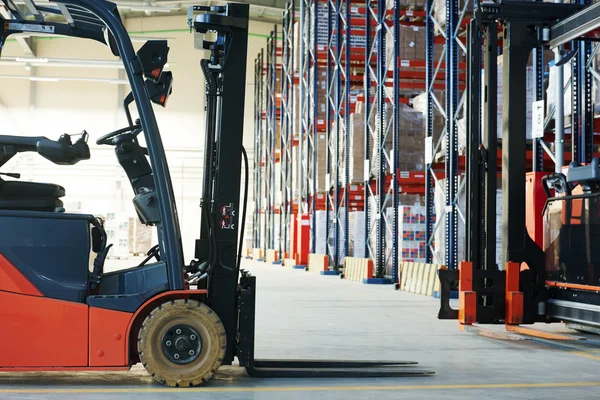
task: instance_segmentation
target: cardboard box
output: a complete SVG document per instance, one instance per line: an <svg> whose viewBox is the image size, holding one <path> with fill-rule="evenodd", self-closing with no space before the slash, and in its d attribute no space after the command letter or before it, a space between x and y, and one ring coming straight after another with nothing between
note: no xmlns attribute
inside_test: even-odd
<svg viewBox="0 0 600 400"><path fill-rule="evenodd" d="M365 213L362 211L349 212L348 231L349 229L349 247L348 254L353 257L364 258L366 254L365 229Z"/></svg>
<svg viewBox="0 0 600 400"><path fill-rule="evenodd" d="M317 192L326 192L330 190L331 181L328 183L326 178L327 172L327 148L328 144L326 139L326 135L323 131L323 133L318 133L315 143L316 149L316 171L317 179L316 186Z"/></svg>
<svg viewBox="0 0 600 400"><path fill-rule="evenodd" d="M398 150L399 160L399 167L401 171L424 171L424 135L423 114L405 105L397 105L400 109L399 114L399 145ZM388 157L382 157L383 168L387 173L391 173L391 169L393 165L393 131L390 127L389 134L385 137L384 144L384 150ZM372 146L371 165L371 176L377 176L379 172L379 151L378 146ZM386 102L386 116L385 127L391 123L393 114L393 105Z"/></svg>
<svg viewBox="0 0 600 400"><path fill-rule="evenodd" d="M556 106L557 94L557 87L556 82L558 78L558 67L550 67L548 83L548 87L546 91L546 115L549 115L551 108ZM568 85L567 91L563 89L564 103L564 116L570 116L572 112L572 85ZM563 68L563 88L571 78L572 70L570 63L567 63Z"/></svg>
<svg viewBox="0 0 600 400"><path fill-rule="evenodd" d="M315 72L314 68L316 68L317 82L317 88L316 92L315 99L317 106L317 112L314 120L320 124L324 124L326 120L327 112L327 68L325 67L320 66L316 67L311 67L309 73L309 87L313 87L314 74ZM312 114L312 110L308 111Z"/></svg>
<svg viewBox="0 0 600 400"><path fill-rule="evenodd" d="M398 208L398 235L396 238L396 242L398 258L398 263L405 262L425 262L425 251L426 247L425 238L425 209L424 198L418 195L401 195L399 201L400 205ZM386 218L390 227L386 232L386 273L391 275L392 271L392 267L393 233L391 228L394 221L394 209L391 207L386 209Z"/></svg>
<svg viewBox="0 0 600 400"><path fill-rule="evenodd" d="M433 111L433 142L434 148L446 126L446 120L442 114L438 110L434 102ZM427 118L428 114L427 109L427 93L422 93L411 100L413 108L417 111L423 114L423 132L426 136L427 122ZM440 104L445 104L445 91L433 92Z"/></svg>
<svg viewBox="0 0 600 400"><path fill-rule="evenodd" d="M133 254L143 254L145 255L152 246L152 234L153 230L152 227L144 225L138 218L129 218L129 238L130 252Z"/></svg>
<svg viewBox="0 0 600 400"><path fill-rule="evenodd" d="M401 9L423 9L426 5L426 1L424 0L399 0L399 4ZM389 11L393 9L395 4L394 0L386 0L386 7Z"/></svg>
<svg viewBox="0 0 600 400"><path fill-rule="evenodd" d="M365 165L364 160L366 159L365 148L365 123L364 114L358 113L350 114L350 141L351 155L349 159L349 169L350 183L360 183L364 182L365 176L364 169Z"/></svg>
<svg viewBox="0 0 600 400"><path fill-rule="evenodd" d="M401 61L421 60L425 60L426 54L425 48L426 42L426 32L424 27L400 25L399 41L400 39L399 48L400 53L399 57ZM394 70L394 65L393 61L394 55L394 40L393 42L394 27L390 27L391 34L386 35L386 60L388 70Z"/></svg>
<svg viewBox="0 0 600 400"><path fill-rule="evenodd" d="M316 210L315 213L316 226L311 229L311 234L315 235L316 248L314 250L316 254L326 254L327 248L327 244L325 239L327 235L326 229L327 213L325 210Z"/></svg>

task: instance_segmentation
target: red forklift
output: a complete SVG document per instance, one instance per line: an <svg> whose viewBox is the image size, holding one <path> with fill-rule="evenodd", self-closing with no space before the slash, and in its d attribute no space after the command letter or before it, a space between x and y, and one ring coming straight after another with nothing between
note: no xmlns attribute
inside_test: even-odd
<svg viewBox="0 0 600 400"><path fill-rule="evenodd" d="M242 157L246 176L244 192L247 196L248 160L242 145L249 7L246 3L211 7L189 7L187 23L198 39L196 47L208 52L200 67L206 82L206 133L201 228L193 261L184 263L180 230L170 174L152 103L165 107L172 89L173 75L165 70L169 48L166 41L149 41L136 53L114 3L102 0L57 0L38 5L29 0L19 9L12 0L1 0L0 49L10 35L28 33L61 35L104 42L115 56L121 59L132 91L124 100L128 126L100 137L95 143L114 147L117 160L126 173L133 190L133 204L141 222L157 229L158 243L138 266L114 272L103 272L110 246L101 219L91 215L68 213L61 200L67 191L59 185L0 178L0 367L0 371L126 370L140 362L155 380L167 386L186 387L205 383L222 364L231 365L236 357L251 376L288 377L364 377L429 375L433 372L415 368L415 362L390 361L280 360L258 360L254 358L254 335L256 278L241 269L241 246L237 236L244 231L246 200L240 210ZM42 137L0 136L0 167L20 152L34 152L56 164L72 165L90 158L87 131L78 136L65 134L55 141ZM129 106L134 103L139 117L134 120ZM4 173L7 177L18 178L18 174Z"/></svg>

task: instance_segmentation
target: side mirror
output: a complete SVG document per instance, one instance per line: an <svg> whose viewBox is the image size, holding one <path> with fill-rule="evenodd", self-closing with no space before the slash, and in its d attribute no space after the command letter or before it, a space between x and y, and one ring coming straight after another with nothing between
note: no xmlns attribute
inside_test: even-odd
<svg viewBox="0 0 600 400"><path fill-rule="evenodd" d="M88 134L84 131L79 139L73 144L70 136L66 134L62 135L57 141L53 141L46 138L43 138L37 142L36 147L38 154L50 161L58 165L73 165L82 160L88 160L90 157L90 151L87 144Z"/></svg>
<svg viewBox="0 0 600 400"><path fill-rule="evenodd" d="M137 53L138 58L142 66L144 77L157 83L162 74L164 67L167 62L167 58L169 50L166 40L149 40L139 50Z"/></svg>
<svg viewBox="0 0 600 400"><path fill-rule="evenodd" d="M162 74L158 82L154 82L151 80L146 80L146 87L150 98L152 102L161 106L165 107L172 92L172 88L173 78L171 71L167 71Z"/></svg>

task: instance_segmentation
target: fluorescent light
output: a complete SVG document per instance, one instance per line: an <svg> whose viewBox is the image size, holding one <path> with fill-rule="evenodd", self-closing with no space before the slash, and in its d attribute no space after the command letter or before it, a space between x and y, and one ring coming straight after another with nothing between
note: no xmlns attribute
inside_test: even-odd
<svg viewBox="0 0 600 400"><path fill-rule="evenodd" d="M124 9L128 9L133 12L141 12L150 13L154 12L165 13L170 13L173 9L174 8L167 7L145 6L136 6L132 7L122 6L120 8Z"/></svg>
<svg viewBox="0 0 600 400"><path fill-rule="evenodd" d="M50 59L46 58L34 58L30 57L28 58L16 57L16 61L18 62L31 63L48 63Z"/></svg>
<svg viewBox="0 0 600 400"><path fill-rule="evenodd" d="M59 80L58 78L42 77L34 77L36 76L28 78L32 81L49 82L58 82Z"/></svg>

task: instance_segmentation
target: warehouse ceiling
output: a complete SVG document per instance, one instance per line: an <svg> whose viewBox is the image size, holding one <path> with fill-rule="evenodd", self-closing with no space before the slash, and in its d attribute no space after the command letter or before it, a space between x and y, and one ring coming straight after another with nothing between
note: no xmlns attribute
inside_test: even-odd
<svg viewBox="0 0 600 400"><path fill-rule="evenodd" d="M49 59L36 57L36 36L47 36L47 34L30 33L14 35L15 39L24 51L26 57L11 57L4 54L0 60L0 65L7 65L22 66L29 72L22 76L0 75L0 79L5 78L13 79L18 78L31 80L50 80L55 81L59 80L90 81L106 82L127 85L129 81L122 79L115 79L71 77L44 77L36 76L31 67L48 67L113 68L122 69L121 63L112 61L84 59ZM188 7L195 5L210 6L227 4L222 0L111 0L119 6L120 13L123 18L149 17L158 16L183 15L187 14ZM250 4L250 19L270 23L281 23L283 9L286 4L287 0L233 0ZM21 9L23 16L31 15L28 5L32 0L13 0L14 4ZM158 39L154 35L150 38L139 32L130 34L133 42L144 42L149 39ZM47 0L33 0L35 4L41 6L50 2ZM0 8L0 13L4 9Z"/></svg>
<svg viewBox="0 0 600 400"><path fill-rule="evenodd" d="M119 6L122 16L126 17L180 15L186 14L188 7L194 5L223 5L227 1L215 0L120 0L111 0ZM253 20L275 23L281 23L282 12L285 7L287 0L253 0L249 1L239 0L235 0L239 2L251 4L250 11L250 18ZM25 11L26 7L24 0L16 0L13 2ZM34 3L41 5L49 2L44 0L38 0Z"/></svg>

